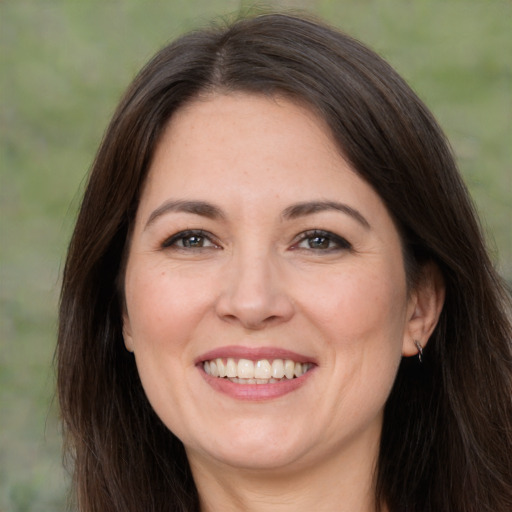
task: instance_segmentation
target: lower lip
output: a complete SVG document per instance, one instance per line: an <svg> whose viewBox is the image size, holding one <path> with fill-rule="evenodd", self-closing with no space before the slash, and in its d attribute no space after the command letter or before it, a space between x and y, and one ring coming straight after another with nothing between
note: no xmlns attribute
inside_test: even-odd
<svg viewBox="0 0 512 512"><path fill-rule="evenodd" d="M226 378L213 377L205 373L201 367L198 367L205 381L215 390L229 396L234 399L252 401L262 401L275 399L297 390L305 384L314 371L313 367L301 376L293 379L284 379L276 383L260 384L242 384L234 383Z"/></svg>

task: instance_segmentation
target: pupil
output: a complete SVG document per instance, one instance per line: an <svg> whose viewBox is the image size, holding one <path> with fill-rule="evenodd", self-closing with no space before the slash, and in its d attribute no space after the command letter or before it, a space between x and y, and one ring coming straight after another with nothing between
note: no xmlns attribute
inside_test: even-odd
<svg viewBox="0 0 512 512"><path fill-rule="evenodd" d="M202 247L202 241L203 243L202 237L198 236L191 236L189 237L184 239L183 242L185 247Z"/></svg>
<svg viewBox="0 0 512 512"><path fill-rule="evenodd" d="M321 237L317 236L319 237L314 237L310 240L309 244L311 248L322 249L327 249L329 246L329 239L325 237Z"/></svg>

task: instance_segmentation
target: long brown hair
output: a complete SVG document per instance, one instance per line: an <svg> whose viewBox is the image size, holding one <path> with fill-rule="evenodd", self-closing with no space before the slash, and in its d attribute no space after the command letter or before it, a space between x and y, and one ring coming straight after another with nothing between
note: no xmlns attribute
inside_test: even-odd
<svg viewBox="0 0 512 512"><path fill-rule="evenodd" d="M341 150L356 171L379 193L402 234L408 281L413 285L425 261L437 265L446 284L446 299L440 320L426 348L422 362L404 357L386 407L376 479L377 500L394 512L503 512L512 510L512 372L510 300L487 255L475 213L444 136L429 111L391 67L360 43L319 22L275 13L242 20L224 28L212 28L188 34L161 50L136 78L121 101L99 148L72 238L63 277L58 346L58 388L68 455L72 458L78 506L82 512L194 511L199 509L199 501L182 444L160 421L145 398L132 355L124 349L121 324L123 256L142 186L162 130L176 110L201 93L211 91L242 91L268 95L281 94L306 103L327 122Z"/></svg>

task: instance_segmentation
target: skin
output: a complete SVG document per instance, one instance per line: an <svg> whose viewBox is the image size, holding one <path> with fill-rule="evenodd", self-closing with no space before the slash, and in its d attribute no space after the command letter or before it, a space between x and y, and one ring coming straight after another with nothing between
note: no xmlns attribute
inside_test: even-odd
<svg viewBox="0 0 512 512"><path fill-rule="evenodd" d="M415 290L407 290L399 233L378 194L354 172L341 155L323 121L306 108L287 99L243 94L211 95L195 100L174 114L156 150L139 205L126 268L124 330L126 348L134 353L144 389L157 414L185 445L204 511L264 510L373 511L373 475L379 444L383 409L402 356L416 355L415 339L425 345L442 307L443 289L433 272L427 272ZM210 385L197 363L208 351L232 345L253 349L264 347L290 350L315 363L302 385L281 397L245 400L224 394ZM287 217L290 206L311 201L336 202L344 205L344 211L330 208ZM209 209L187 211L162 207L171 201L201 201L210 204L221 213L213 218ZM175 235L186 230L203 230L199 233ZM324 230L332 235L312 234L310 230Z"/></svg>

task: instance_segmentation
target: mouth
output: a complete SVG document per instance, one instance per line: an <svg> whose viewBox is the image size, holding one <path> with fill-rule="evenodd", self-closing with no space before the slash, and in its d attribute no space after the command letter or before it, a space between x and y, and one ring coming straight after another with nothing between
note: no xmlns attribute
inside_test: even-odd
<svg viewBox="0 0 512 512"><path fill-rule="evenodd" d="M217 357L200 362L205 373L211 377L220 379L224 379L236 384L259 385L280 383L280 382L293 380L301 377L312 369L314 363L296 361L292 359L283 359L279 358L269 359L259 359L255 360L243 358L227 357L228 358Z"/></svg>
<svg viewBox="0 0 512 512"><path fill-rule="evenodd" d="M233 399L258 402L277 399L300 389L310 381L318 364L314 357L281 348L269 346L251 347L236 345L215 348L196 359L195 364L207 383L212 389Z"/></svg>

